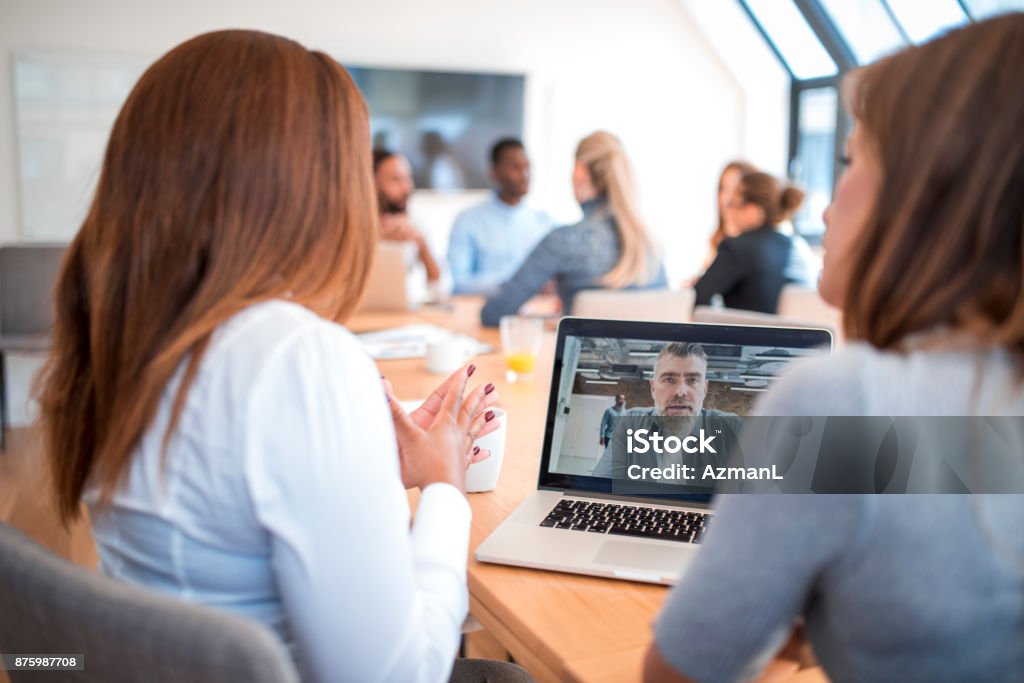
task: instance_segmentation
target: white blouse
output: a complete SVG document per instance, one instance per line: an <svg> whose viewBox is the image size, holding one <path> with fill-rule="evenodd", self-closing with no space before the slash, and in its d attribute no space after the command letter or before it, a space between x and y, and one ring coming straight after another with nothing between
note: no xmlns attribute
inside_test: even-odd
<svg viewBox="0 0 1024 683"><path fill-rule="evenodd" d="M467 608L466 567L471 512L465 497L451 485L437 483L424 489L412 529L407 495L401 481L394 432L377 368L349 332L294 303L275 301L251 306L217 330L193 383L161 471L161 445L180 375L166 388L155 419L135 452L125 480L107 509L97 509L95 490L87 495L103 572L114 577L260 621L272 629L291 647L305 679L319 681L447 681Z"/></svg>

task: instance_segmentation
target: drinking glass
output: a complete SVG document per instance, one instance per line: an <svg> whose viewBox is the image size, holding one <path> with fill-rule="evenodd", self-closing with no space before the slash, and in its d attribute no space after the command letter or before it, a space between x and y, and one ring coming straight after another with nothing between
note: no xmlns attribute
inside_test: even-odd
<svg viewBox="0 0 1024 683"><path fill-rule="evenodd" d="M513 382L531 378L534 370L543 335L543 321L539 318L511 315L501 317L499 324L503 350L506 360L508 381Z"/></svg>

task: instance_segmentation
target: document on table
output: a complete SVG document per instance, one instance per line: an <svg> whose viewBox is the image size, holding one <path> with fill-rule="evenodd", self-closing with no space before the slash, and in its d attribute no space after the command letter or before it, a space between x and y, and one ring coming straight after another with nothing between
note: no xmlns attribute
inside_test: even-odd
<svg viewBox="0 0 1024 683"><path fill-rule="evenodd" d="M494 349L489 345L469 337L454 335L451 331L435 325L425 324L412 324L373 332L356 335L370 356L376 360L415 358L425 357L427 344L432 341L442 340L455 336L466 340L468 348L475 354L490 352Z"/></svg>

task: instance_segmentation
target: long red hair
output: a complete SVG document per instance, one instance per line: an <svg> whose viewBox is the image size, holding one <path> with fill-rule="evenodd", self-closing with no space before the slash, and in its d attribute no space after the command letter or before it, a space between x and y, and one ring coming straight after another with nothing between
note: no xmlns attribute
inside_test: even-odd
<svg viewBox="0 0 1024 683"><path fill-rule="evenodd" d="M214 329L253 303L286 296L327 318L343 320L359 301L371 260L377 228L366 104L346 71L328 56L281 37L250 31L221 31L198 36L173 49L144 72L119 113L107 147L96 194L86 218L69 249L56 288L55 350L41 377L38 389L47 450L63 521L76 519L83 490L94 483L108 502L175 373L184 368L164 444L171 435Z"/></svg>

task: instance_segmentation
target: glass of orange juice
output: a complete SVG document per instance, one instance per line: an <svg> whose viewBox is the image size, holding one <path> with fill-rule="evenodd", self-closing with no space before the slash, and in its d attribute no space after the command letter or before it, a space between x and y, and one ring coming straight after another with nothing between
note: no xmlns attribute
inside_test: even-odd
<svg viewBox="0 0 1024 683"><path fill-rule="evenodd" d="M507 378L511 382L530 378L534 370L543 334L543 320L539 318L510 315L501 317L499 324L502 342L503 351L506 358L507 370Z"/></svg>

